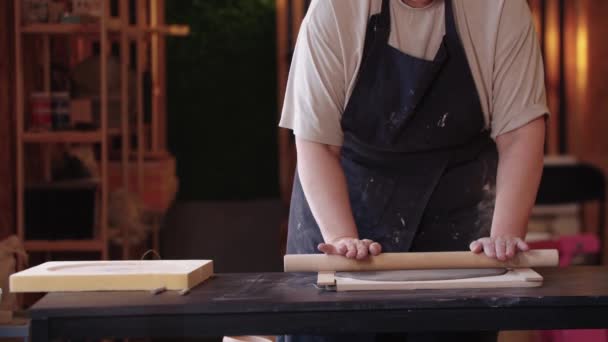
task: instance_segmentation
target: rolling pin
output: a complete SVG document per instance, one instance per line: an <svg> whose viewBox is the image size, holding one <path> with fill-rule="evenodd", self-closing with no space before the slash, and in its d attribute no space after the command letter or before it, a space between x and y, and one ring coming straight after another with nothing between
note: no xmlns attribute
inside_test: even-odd
<svg viewBox="0 0 608 342"><path fill-rule="evenodd" d="M423 269L451 269L460 268L464 269L479 268L517 268L540 267L551 267L558 266L559 258L557 249L548 250L533 250L518 253L514 258L506 262L485 256L485 254L475 254L471 252L420 252L398 253L383 253L377 256L371 256L362 260L349 259L343 256L318 254L290 254L284 256L284 272L318 272L325 271L346 272L392 270Z"/></svg>

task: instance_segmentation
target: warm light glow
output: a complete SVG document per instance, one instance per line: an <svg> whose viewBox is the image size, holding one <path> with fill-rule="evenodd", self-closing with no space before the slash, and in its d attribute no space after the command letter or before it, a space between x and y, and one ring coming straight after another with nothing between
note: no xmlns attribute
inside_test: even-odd
<svg viewBox="0 0 608 342"><path fill-rule="evenodd" d="M579 92L579 98L584 96L584 91L587 87L588 79L588 61L589 57L588 52L588 25L586 15L584 11L578 11L576 38L576 76L577 88Z"/></svg>
<svg viewBox="0 0 608 342"><path fill-rule="evenodd" d="M546 9L547 12L545 26L545 62L548 85L551 88L558 87L560 79L560 35L558 2L554 1L550 1L546 3L547 8Z"/></svg>

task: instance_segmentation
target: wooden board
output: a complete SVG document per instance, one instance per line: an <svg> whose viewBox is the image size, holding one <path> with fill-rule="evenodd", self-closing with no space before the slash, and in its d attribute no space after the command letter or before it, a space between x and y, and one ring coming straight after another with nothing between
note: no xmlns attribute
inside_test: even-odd
<svg viewBox="0 0 608 342"><path fill-rule="evenodd" d="M335 285L335 272L334 272L323 271L318 273L317 281L317 285L322 286L331 286Z"/></svg>
<svg viewBox="0 0 608 342"><path fill-rule="evenodd" d="M48 262L20 272L10 276L10 292L54 292L77 291L121 291L152 290L162 288L169 290L178 290L191 289L213 275L213 262L209 260L144 260L126 261L89 261L67 262Z"/></svg>
<svg viewBox="0 0 608 342"><path fill-rule="evenodd" d="M337 291L359 291L382 290L406 290L429 289L449 289L472 288L494 288L517 287L537 287L542 285L543 278L540 274L529 268L522 268L518 269L511 269L504 275L464 279L424 281L378 281L362 280L339 277L335 277L335 287ZM324 277L324 281L327 282L327 273Z"/></svg>

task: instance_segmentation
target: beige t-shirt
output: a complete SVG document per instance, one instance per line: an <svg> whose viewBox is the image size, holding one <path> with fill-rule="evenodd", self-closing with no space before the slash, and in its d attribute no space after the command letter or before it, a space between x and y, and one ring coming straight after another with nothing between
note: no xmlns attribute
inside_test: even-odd
<svg viewBox="0 0 608 342"><path fill-rule="evenodd" d="M314 0L302 24L296 45L289 76L280 126L291 129L299 138L337 146L342 146L343 136L340 120L354 87L362 55L367 23L370 16L380 11L382 0ZM546 103L543 66L540 49L529 8L525 0L453 0L455 17L458 29L478 91L487 127L491 129L492 137L514 130L549 112ZM412 8L400 0L390 0L391 14L391 32L389 44L401 51L419 58L433 60L445 33L445 9L443 0L435 0L425 8Z"/></svg>

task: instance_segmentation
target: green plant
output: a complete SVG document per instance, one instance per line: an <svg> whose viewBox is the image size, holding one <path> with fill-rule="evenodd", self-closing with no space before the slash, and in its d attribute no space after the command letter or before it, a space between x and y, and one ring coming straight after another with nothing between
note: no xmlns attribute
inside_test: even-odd
<svg viewBox="0 0 608 342"><path fill-rule="evenodd" d="M167 21L191 25L190 37L168 39L167 47L168 109L170 148L177 158L180 183L179 199L192 200L244 199L278 196L277 147L277 125L275 23L274 0L182 0L166 2Z"/></svg>

